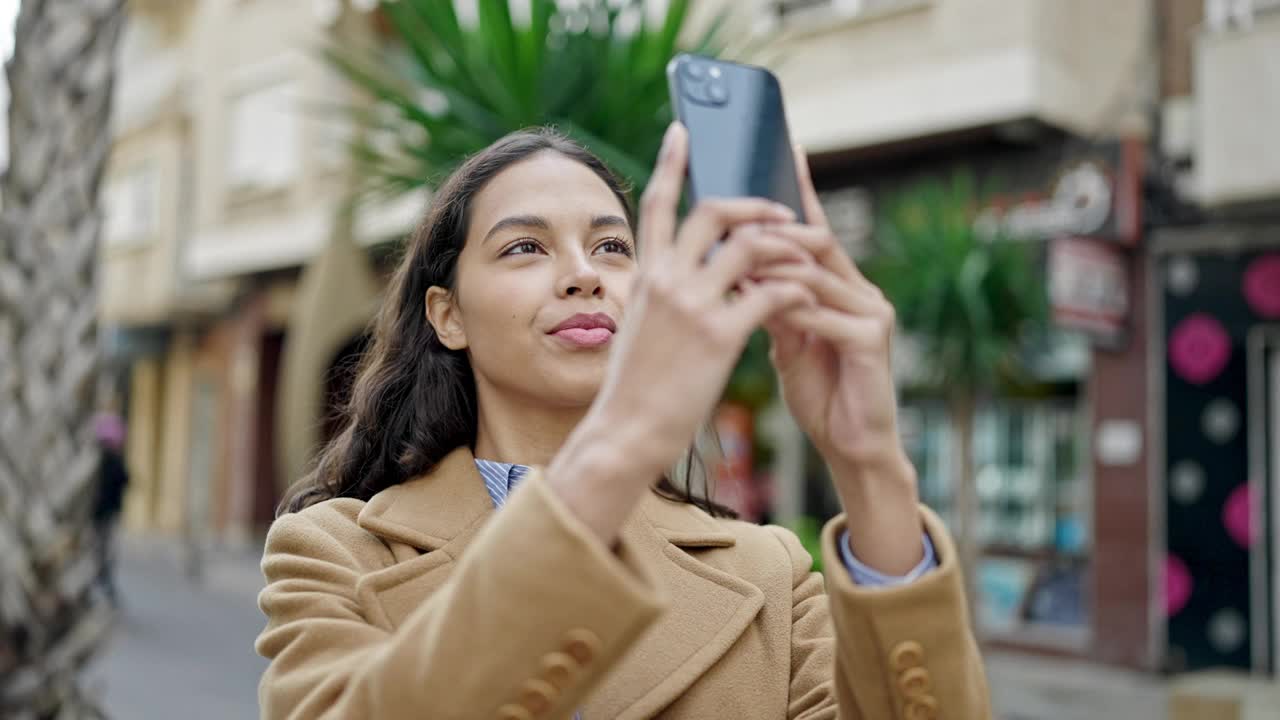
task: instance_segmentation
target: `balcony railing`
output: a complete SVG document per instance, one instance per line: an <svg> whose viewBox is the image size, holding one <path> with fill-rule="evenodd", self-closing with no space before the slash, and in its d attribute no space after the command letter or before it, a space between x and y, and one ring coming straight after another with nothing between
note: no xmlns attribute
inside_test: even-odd
<svg viewBox="0 0 1280 720"><path fill-rule="evenodd" d="M773 0L767 4L775 17L785 25L796 22L805 23L811 20L828 20L833 18L842 20L873 17L929 5L933 0Z"/></svg>
<svg viewBox="0 0 1280 720"><path fill-rule="evenodd" d="M1272 12L1280 12L1280 0L1205 0L1205 16L1207 28L1212 32L1222 32L1237 28L1247 28L1252 27L1256 19L1261 15Z"/></svg>
<svg viewBox="0 0 1280 720"><path fill-rule="evenodd" d="M1200 202L1212 206L1263 201L1280 196L1280 149L1274 144L1274 129L1280 126L1280 111L1273 99L1280 90L1280 80L1272 70L1280 60L1280 0L1216 0L1205 5L1217 15L1209 14L1194 50L1194 87L1197 111L1195 151L1196 183Z"/></svg>

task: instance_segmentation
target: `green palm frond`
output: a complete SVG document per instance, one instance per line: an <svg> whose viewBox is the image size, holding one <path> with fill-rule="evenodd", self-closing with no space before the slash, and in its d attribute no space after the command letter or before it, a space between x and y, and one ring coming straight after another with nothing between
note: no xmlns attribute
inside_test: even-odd
<svg viewBox="0 0 1280 720"><path fill-rule="evenodd" d="M474 20L465 23L450 0L391 0L379 5L392 39L376 47L329 46L323 50L327 61L365 94L372 105L352 113L362 131L351 148L365 194L395 194L433 184L465 158L509 132L534 125L553 125L588 146L640 190L648 179L650 166L671 116L665 72L670 57L683 50L716 56L722 49L723 12L687 46L680 43L688 33L689 0L672 0L661 17L655 17L641 0L584 0L571 7L552 0L529 0L527 13L514 18L508 0L477 0Z"/></svg>
<svg viewBox="0 0 1280 720"><path fill-rule="evenodd" d="M982 389L1009 374L1024 338L1044 325L1046 314L1045 293L1030 244L1013 238L979 236L973 221L980 197L972 176L959 172L948 181L928 179L889 199L882 208L877 226L878 255L863 264L870 278L878 284L897 309L902 328L920 340L936 376L931 379L942 387Z"/></svg>

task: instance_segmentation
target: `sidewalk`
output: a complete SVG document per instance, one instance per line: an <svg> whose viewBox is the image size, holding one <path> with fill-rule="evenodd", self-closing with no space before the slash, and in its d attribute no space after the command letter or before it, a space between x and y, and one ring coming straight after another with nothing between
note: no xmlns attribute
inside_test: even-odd
<svg viewBox="0 0 1280 720"><path fill-rule="evenodd" d="M168 537L126 536L121 543L119 580L123 601L122 616L105 650L89 672L89 688L99 694L111 718L126 720L221 720L257 717L256 685L266 663L252 651L253 641L265 622L255 603L261 584L257 550L208 552L203 556L204 579L196 583L186 575L180 544ZM1167 720L1167 690L1160 678L1087 664L1018 654L989 652L985 655L996 718L1003 720Z"/></svg>
<svg viewBox="0 0 1280 720"><path fill-rule="evenodd" d="M1166 682L1159 677L1076 661L1053 659L1024 654L989 651L984 654L996 717L1005 720L1164 720L1168 719Z"/></svg>
<svg viewBox="0 0 1280 720"><path fill-rule="evenodd" d="M184 570L180 544L170 537L124 536L121 541L117 580L121 597L120 615L105 648L89 670L85 686L98 697L112 720L223 720L258 717L256 686L266 662L253 652L253 641L265 622L255 603L261 582L256 551L208 553L204 559L206 571L201 581L193 581Z"/></svg>

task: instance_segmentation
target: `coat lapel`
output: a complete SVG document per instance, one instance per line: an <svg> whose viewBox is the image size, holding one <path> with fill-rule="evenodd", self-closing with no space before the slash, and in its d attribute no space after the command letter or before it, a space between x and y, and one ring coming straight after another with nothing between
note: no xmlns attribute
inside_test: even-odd
<svg viewBox="0 0 1280 720"><path fill-rule="evenodd" d="M623 658L589 700L589 716L626 719L650 717L675 700L724 655L752 622L763 605L763 592L745 580L711 566L687 550L733 547L735 537L705 514L688 505L672 502L650 493L621 531L622 539L649 562L672 605ZM452 565L494 511L469 448L455 450L427 475L385 490L370 500L357 518L360 526L388 542L400 562L364 576L357 584L357 592L376 623L392 629L448 578Z"/></svg>
<svg viewBox="0 0 1280 720"><path fill-rule="evenodd" d="M449 454L425 475L386 489L371 498L357 518L361 527L386 539L414 546L423 550L438 549L493 512L492 500L488 495L469 447L460 447Z"/></svg>
<svg viewBox="0 0 1280 720"><path fill-rule="evenodd" d="M671 605L613 669L603 685L589 700L588 716L627 719L651 717L678 698L727 652L753 621L763 605L763 592L747 581L709 565L685 550L732 547L736 538L696 508L649 495L624 529L621 537L652 564Z"/></svg>
<svg viewBox="0 0 1280 720"><path fill-rule="evenodd" d="M469 448L461 447L448 455L425 475L386 489L371 498L356 518L360 527L382 539L389 546L396 561L394 565L366 574L356 584L357 595L370 614L370 620L388 629L396 627L427 597L443 585L455 561L494 510Z"/></svg>

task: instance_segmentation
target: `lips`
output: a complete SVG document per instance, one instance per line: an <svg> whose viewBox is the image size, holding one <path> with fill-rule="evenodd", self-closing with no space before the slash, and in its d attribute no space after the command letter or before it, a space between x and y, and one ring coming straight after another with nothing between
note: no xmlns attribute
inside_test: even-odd
<svg viewBox="0 0 1280 720"><path fill-rule="evenodd" d="M616 325L614 321L609 315L602 313L576 314L557 325L548 333L574 346L581 347L598 347L609 343L616 329Z"/></svg>

